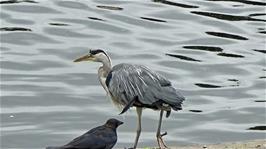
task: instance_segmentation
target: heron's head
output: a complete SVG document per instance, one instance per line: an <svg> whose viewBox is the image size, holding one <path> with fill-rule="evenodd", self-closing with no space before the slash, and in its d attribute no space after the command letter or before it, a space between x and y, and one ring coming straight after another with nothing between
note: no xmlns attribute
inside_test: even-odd
<svg viewBox="0 0 266 149"><path fill-rule="evenodd" d="M113 118L108 120L107 121L105 124L105 126L113 128L117 128L119 126L123 124L123 122Z"/></svg>
<svg viewBox="0 0 266 149"><path fill-rule="evenodd" d="M87 54L78 58L75 60L74 61L74 62L89 61L99 62L103 62L107 60L109 60L109 56L102 50L101 49L98 49L94 50L90 50L89 54Z"/></svg>

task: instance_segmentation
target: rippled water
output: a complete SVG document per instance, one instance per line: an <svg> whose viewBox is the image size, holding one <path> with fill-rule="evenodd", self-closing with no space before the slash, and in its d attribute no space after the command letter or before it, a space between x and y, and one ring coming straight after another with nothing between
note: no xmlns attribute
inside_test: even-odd
<svg viewBox="0 0 266 149"><path fill-rule="evenodd" d="M123 120L125 124L119 128L119 139L116 147L128 147L132 145L135 136L136 120L136 115L133 109L122 117L118 116L119 111L113 106L97 80L98 63L72 63L73 59L88 52L88 48L99 48L106 49L111 56L114 64L125 62L143 64L164 75L172 81L174 86L180 89L187 99L184 104L184 110L172 113L171 117L163 121L163 129L169 132L165 139L168 145L176 145L196 143L212 143L266 138L265 131L254 130L249 128L257 126L265 126L265 80L266 76L265 59L266 48L265 40L266 4L264 0L186 0L172 1L164 0L122 1L98 0L88 1L74 0L70 1L52 0L11 0L0 2L1 6L1 132L2 148L43 148L49 145L62 145L91 128L101 124L111 117L115 117ZM148 109L143 112L143 132L141 136L139 146L156 146L155 134L159 113Z"/></svg>

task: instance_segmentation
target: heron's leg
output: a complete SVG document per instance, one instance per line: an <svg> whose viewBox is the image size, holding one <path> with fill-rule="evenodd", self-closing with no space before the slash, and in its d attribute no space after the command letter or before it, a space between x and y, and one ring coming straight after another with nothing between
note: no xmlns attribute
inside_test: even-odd
<svg viewBox="0 0 266 149"><path fill-rule="evenodd" d="M141 133L141 123L142 109L141 107L136 107L136 108L138 119L137 133L136 136L134 146L133 148L136 149L138 143L139 137Z"/></svg>
<svg viewBox="0 0 266 149"><path fill-rule="evenodd" d="M167 147L164 142L162 138L163 136L167 134L166 132L163 134L161 134L161 126L163 114L164 111L162 109L160 112L159 124L158 125L157 134L156 135L158 144L160 149L166 149Z"/></svg>

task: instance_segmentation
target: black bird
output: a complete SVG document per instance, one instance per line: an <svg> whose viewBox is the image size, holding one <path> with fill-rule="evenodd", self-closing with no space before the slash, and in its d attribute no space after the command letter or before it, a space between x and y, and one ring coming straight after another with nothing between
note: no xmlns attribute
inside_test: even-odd
<svg viewBox="0 0 266 149"><path fill-rule="evenodd" d="M112 147L116 144L117 140L117 134L116 130L119 125L123 124L124 123L116 119L109 119L104 125L96 127L90 130L84 134L72 140L72 141L65 145L58 147L48 147L45 149L112 149Z"/></svg>

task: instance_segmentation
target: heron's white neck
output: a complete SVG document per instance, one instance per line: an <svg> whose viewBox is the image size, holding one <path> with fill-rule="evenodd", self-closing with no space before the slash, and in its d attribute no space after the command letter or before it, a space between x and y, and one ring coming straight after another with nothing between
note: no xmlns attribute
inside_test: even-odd
<svg viewBox="0 0 266 149"><path fill-rule="evenodd" d="M112 68L112 64L110 58L104 54L99 58L99 63L100 61L103 65L99 68L98 73L100 77L102 77L106 78L108 74Z"/></svg>
<svg viewBox="0 0 266 149"><path fill-rule="evenodd" d="M108 89L105 83L106 78L108 74L111 70L112 68L112 64L110 58L104 54L105 55L103 55L97 60L103 64L98 70L98 74L99 80L101 84L106 91L108 93L109 93Z"/></svg>

